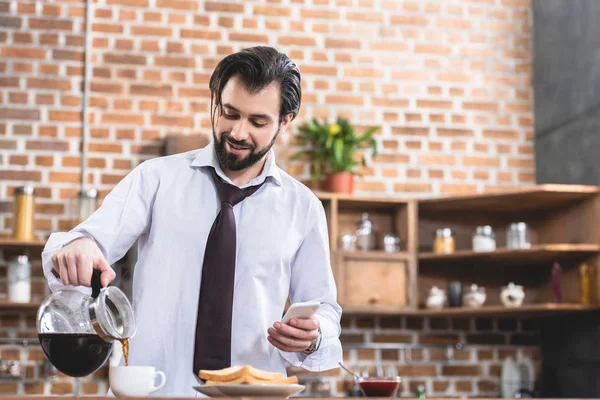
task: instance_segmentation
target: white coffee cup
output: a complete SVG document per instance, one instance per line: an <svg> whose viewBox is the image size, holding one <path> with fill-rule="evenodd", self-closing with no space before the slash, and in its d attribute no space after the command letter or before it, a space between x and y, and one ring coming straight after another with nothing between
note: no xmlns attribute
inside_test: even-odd
<svg viewBox="0 0 600 400"><path fill-rule="evenodd" d="M117 396L122 397L147 397L152 393L162 388L166 382L166 377L164 373L160 371L156 371L154 367L146 366L111 366L109 372L109 381L112 392ZM160 377L159 383L155 385L157 377Z"/></svg>

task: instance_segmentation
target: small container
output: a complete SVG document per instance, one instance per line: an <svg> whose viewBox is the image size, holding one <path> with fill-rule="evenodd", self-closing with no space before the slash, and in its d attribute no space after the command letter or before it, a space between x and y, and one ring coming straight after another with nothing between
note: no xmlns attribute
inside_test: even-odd
<svg viewBox="0 0 600 400"><path fill-rule="evenodd" d="M510 249L523 249L530 248L532 244L531 232L529 226L524 222L517 222L509 225L507 229L506 236L506 247Z"/></svg>
<svg viewBox="0 0 600 400"><path fill-rule="evenodd" d="M355 251L356 249L357 238L356 235L348 233L344 233L340 238L340 242L341 248L345 251Z"/></svg>
<svg viewBox="0 0 600 400"><path fill-rule="evenodd" d="M384 238L384 248L385 252L392 253L399 252L400 250L400 243L401 241L399 237L395 235L391 234L387 234Z"/></svg>
<svg viewBox="0 0 600 400"><path fill-rule="evenodd" d="M84 221L96 210L97 206L97 196L98 194L96 189L89 189L85 190L79 191L78 196L78 206L76 210L78 214L75 218L78 224Z"/></svg>
<svg viewBox="0 0 600 400"><path fill-rule="evenodd" d="M434 253L440 254L444 254L453 253L455 250L455 241L452 230L449 228L436 229L434 244L433 249Z"/></svg>
<svg viewBox="0 0 600 400"><path fill-rule="evenodd" d="M479 252L492 251L496 250L496 244L495 235L491 226L487 225L485 226L478 226L472 238L472 245L473 251Z"/></svg>
<svg viewBox="0 0 600 400"><path fill-rule="evenodd" d="M29 241L34 239L34 228L35 206L35 189L30 185L26 185L21 187L17 187L14 191L14 205L13 228L13 238L20 240Z"/></svg>
<svg viewBox="0 0 600 400"><path fill-rule="evenodd" d="M364 252L376 249L376 238L372 223L369 219L369 216L366 212L362 214L362 219L358 223L356 234L358 247L360 250Z"/></svg>
<svg viewBox="0 0 600 400"><path fill-rule="evenodd" d="M584 263L579 266L580 278L580 301L582 305L589 306L591 303L591 290L590 271L589 266Z"/></svg>
<svg viewBox="0 0 600 400"><path fill-rule="evenodd" d="M26 255L20 255L8 262L8 269L7 273L8 281L8 301L16 303L29 303L31 300L31 265Z"/></svg>

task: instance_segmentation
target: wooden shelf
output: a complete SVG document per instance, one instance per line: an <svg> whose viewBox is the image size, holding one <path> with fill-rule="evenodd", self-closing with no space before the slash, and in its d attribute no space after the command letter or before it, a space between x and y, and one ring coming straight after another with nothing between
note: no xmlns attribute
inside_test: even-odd
<svg viewBox="0 0 600 400"><path fill-rule="evenodd" d="M459 212L471 212L492 211L496 213L505 213L522 212L530 210L537 211L544 209L552 209L565 206L570 203L585 199L599 193L600 189L595 186L573 185L545 184L508 192L482 194L478 195L442 197L419 200L419 213Z"/></svg>
<svg viewBox="0 0 600 400"><path fill-rule="evenodd" d="M14 239L9 237L0 237L0 249L10 248L13 249L21 248L26 249L41 249L45 246L46 242L37 240L30 241L26 241Z"/></svg>
<svg viewBox="0 0 600 400"><path fill-rule="evenodd" d="M6 300L0 300L0 311L7 311L5 310L12 311L35 311L41 306L41 302L18 303L10 302Z"/></svg>
<svg viewBox="0 0 600 400"><path fill-rule="evenodd" d="M350 251L338 250L337 254L346 259L361 260L378 260L395 261L393 260L404 261L410 259L411 255L407 252L403 251L393 253L389 253L384 251L370 251L366 252L360 251Z"/></svg>
<svg viewBox="0 0 600 400"><path fill-rule="evenodd" d="M592 244L548 244L544 245L537 245L527 249L510 249L502 248L489 252L477 252L469 250L459 250L449 254L425 253L419 253L419 260L421 266L446 264L450 263L454 264L465 263L485 263L486 268L492 265L500 266L505 265L519 266L522 265L547 265L555 261L584 259L587 257L600 253L600 245Z"/></svg>
<svg viewBox="0 0 600 400"><path fill-rule="evenodd" d="M357 309L349 308L343 308L343 315L379 315L402 316L433 317L474 317L478 316L485 317L497 316L516 317L539 317L559 315L568 313L592 311L600 311L600 305L596 306L584 306L580 304L561 304L550 303L546 304L528 304L518 308L509 308L501 306L486 306L479 308L445 308L440 310L418 309L406 309L402 310L396 309L368 308Z"/></svg>

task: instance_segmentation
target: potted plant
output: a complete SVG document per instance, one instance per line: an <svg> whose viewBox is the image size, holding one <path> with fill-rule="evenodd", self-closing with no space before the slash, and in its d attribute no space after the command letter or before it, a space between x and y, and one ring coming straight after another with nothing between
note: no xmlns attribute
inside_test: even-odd
<svg viewBox="0 0 600 400"><path fill-rule="evenodd" d="M326 190L331 192L352 194L354 177L358 165L366 165L365 157L360 155L359 151L371 147L373 151L373 155L377 155L377 143L372 134L380 127L371 127L361 134L357 134L351 124L344 118L338 117L335 123L330 125L326 120L321 123L314 118L298 128L300 137L305 139L310 146L308 149L302 150L293 155L291 159L297 159L308 153L312 162L312 170L311 179L315 182L319 182L324 174L326 177Z"/></svg>

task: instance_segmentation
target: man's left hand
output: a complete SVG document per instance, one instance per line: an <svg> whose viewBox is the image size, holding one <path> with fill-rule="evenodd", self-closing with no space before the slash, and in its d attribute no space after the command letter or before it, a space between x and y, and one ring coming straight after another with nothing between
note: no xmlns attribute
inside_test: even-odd
<svg viewBox="0 0 600 400"><path fill-rule="evenodd" d="M294 318L290 320L288 324L277 321L268 330L268 340L273 346L283 351L290 352L301 352L306 350L311 344L315 340L319 337L319 322L318 317L314 316L308 319L304 319Z"/></svg>

